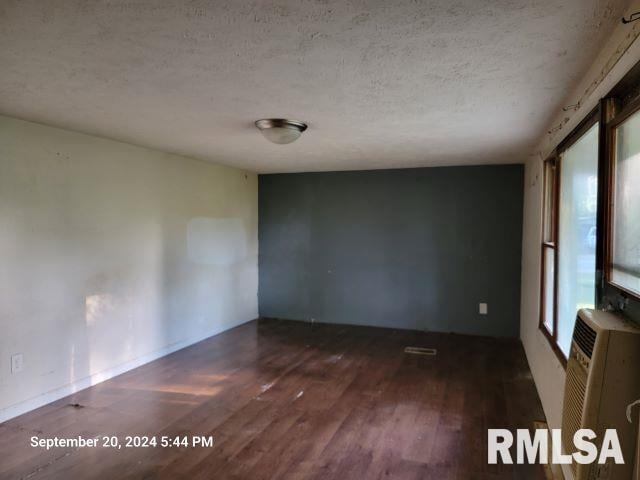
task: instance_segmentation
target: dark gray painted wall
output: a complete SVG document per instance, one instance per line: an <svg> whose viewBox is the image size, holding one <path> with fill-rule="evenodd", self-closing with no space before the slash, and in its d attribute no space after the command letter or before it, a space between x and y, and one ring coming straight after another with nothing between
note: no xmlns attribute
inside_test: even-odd
<svg viewBox="0 0 640 480"><path fill-rule="evenodd" d="M522 165L502 165L346 172L260 175L259 180L259 307L261 316L335 323L343 323L514 337L519 334L523 169ZM485 317L478 314L478 302L488 302L489 314Z"/></svg>

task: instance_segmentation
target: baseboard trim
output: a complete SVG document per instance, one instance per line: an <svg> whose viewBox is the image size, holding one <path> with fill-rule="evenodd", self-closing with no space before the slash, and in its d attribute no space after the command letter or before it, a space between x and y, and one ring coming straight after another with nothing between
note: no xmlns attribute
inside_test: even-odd
<svg viewBox="0 0 640 480"><path fill-rule="evenodd" d="M10 406L0 410L0 424L14 418L65 397L110 379L177 351L191 346L199 342L250 322L256 319L251 319L232 326L219 327L196 337L177 342L108 369L77 380L71 383Z"/></svg>

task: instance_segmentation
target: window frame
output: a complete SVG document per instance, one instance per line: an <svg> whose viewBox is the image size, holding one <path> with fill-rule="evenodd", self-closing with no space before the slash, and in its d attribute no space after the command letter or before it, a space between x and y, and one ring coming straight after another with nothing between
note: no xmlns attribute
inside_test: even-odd
<svg viewBox="0 0 640 480"><path fill-rule="evenodd" d="M557 276L557 248L558 212L558 178L559 160L555 150L551 156L543 162L543 178L542 215L541 268L540 312L539 327L544 334L554 347L557 347L556 337L557 335ZM552 312L553 318L548 322L546 317L547 307L547 288L546 255L548 251L553 251L554 256L553 263L554 267L553 278L553 297L551 300L553 303ZM551 240L547 240L546 231L548 215L550 216ZM549 185L547 175L549 174L548 165L553 173L553 180ZM547 327L548 323L552 325L552 332ZM552 191L548 193L547 188L550 185ZM547 201L549 194L551 197L551 202ZM549 203L552 207L549 213L548 208Z"/></svg>
<svg viewBox="0 0 640 480"><path fill-rule="evenodd" d="M562 154L585 135L594 125L598 123L598 176L600 177L603 158L603 140L602 136L603 126L601 119L602 105L598 104L558 145L549 157L543 162L543 182L541 240L540 277L540 302L539 329L548 341L560 363L565 369L568 359L558 344L557 338L558 332L558 265L561 252L559 246L559 212L560 190L562 170ZM553 332L550 332L545 324L546 290L545 251L549 248L553 248L554 253L553 298ZM552 238L554 242L547 242L545 238L546 208L546 170L545 165L552 160L555 164L555 176L553 184ZM598 177L598 201L597 225L600 226L602 214L601 195L602 183ZM598 255L598 248L596 245L596 287L598 283L598 272L599 268ZM600 301L597 290L594 294L596 304Z"/></svg>
<svg viewBox="0 0 640 480"><path fill-rule="evenodd" d="M618 112L614 112L606 124L606 140L607 144L606 153L606 206L604 214L604 254L603 262L604 282L609 288L625 297L629 297L636 301L640 301L640 293L636 292L614 282L612 278L613 266L614 233L615 201L616 166L617 142L617 128L632 116L640 111L640 97L627 105Z"/></svg>
<svg viewBox="0 0 640 480"><path fill-rule="evenodd" d="M613 244L615 179L615 128L640 110L640 62L638 62L599 101L597 107L588 113L578 125L557 146L550 156L559 158L559 154L576 141L596 119L599 123L597 215L596 254L596 275L595 292L596 308L604 308L612 304L616 308L626 304L623 315L631 316L630 320L640 324L640 296L637 292L631 291L611 281ZM543 263L544 255L540 256L541 289L540 294L540 317L539 328L548 341L562 365L566 368L566 359L550 332L544 326L544 268ZM557 332L556 313L557 309L556 292L558 259L561 254L558 248L558 240L556 231L554 266L555 270L554 281L554 332ZM558 161L556 175L557 193L558 197L562 162ZM541 235L544 242L544 215L541 227ZM559 208L557 199L555 208Z"/></svg>

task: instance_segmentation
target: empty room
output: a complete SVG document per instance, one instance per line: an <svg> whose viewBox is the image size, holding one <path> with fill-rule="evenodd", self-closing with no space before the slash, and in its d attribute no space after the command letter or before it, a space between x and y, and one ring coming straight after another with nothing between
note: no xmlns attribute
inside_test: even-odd
<svg viewBox="0 0 640 480"><path fill-rule="evenodd" d="M640 0L0 0L0 480L138 479L323 480L640 480Z"/></svg>

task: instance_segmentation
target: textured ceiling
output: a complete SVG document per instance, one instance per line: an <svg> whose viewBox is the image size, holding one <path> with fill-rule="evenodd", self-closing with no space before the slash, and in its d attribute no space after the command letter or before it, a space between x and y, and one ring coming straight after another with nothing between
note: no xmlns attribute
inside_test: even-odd
<svg viewBox="0 0 640 480"><path fill-rule="evenodd" d="M0 0L0 113L262 172L305 171L521 162L584 71L629 2L620 0L315 0L253 1L101 0ZM285 146L269 144L252 125L254 120L265 117L290 117L308 122L310 127L297 142Z"/></svg>

